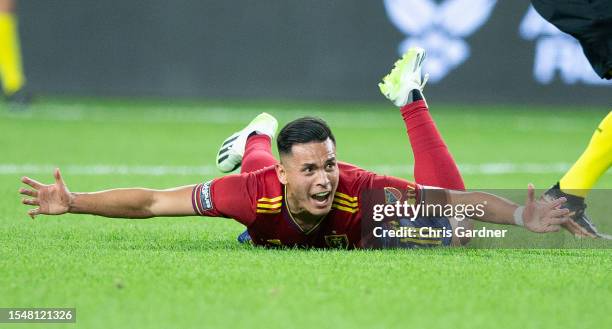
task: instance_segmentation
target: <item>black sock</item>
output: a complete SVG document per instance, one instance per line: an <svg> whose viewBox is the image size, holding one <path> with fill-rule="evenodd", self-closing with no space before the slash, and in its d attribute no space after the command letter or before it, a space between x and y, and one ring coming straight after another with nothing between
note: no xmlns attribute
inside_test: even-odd
<svg viewBox="0 0 612 329"><path fill-rule="evenodd" d="M423 96L421 91L417 89L413 89L409 94L407 104L408 104L415 101L421 100L425 100L424 96Z"/></svg>

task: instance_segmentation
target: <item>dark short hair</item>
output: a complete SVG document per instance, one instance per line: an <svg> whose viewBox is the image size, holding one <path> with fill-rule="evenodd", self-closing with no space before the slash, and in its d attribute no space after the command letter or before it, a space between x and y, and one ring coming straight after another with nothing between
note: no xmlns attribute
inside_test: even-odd
<svg viewBox="0 0 612 329"><path fill-rule="evenodd" d="M291 154L292 146L296 144L302 144L312 142L324 142L329 138L335 144L335 138L326 122L320 118L312 117L303 117L290 122L283 127L277 137L277 145L279 154Z"/></svg>

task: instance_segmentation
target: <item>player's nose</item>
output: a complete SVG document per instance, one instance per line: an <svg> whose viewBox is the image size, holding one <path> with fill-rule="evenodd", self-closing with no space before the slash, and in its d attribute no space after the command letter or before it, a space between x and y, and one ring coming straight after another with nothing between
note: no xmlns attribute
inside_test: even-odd
<svg viewBox="0 0 612 329"><path fill-rule="evenodd" d="M323 170L320 170L317 179L317 185L327 188L331 185L331 181L328 175L328 173Z"/></svg>

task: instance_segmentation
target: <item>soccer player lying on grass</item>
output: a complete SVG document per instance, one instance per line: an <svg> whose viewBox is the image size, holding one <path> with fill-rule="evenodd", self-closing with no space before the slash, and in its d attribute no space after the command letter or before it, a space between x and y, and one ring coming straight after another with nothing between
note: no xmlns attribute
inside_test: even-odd
<svg viewBox="0 0 612 329"><path fill-rule="evenodd" d="M464 192L464 184L457 168L429 113L421 91L426 81L421 79L421 65L426 53L423 49L413 48L406 53L380 85L382 93L400 107L414 154L416 184L394 177L379 175L337 160L334 136L325 122L315 118L301 118L287 124L278 135L279 163L271 153L271 142L277 127L276 119L263 112L245 128L226 139L217 156L217 165L221 171L230 172L241 166L241 173L226 176L201 184L165 190L155 190L136 188L111 190L92 193L70 193L57 169L55 173L55 184L44 185L25 176L22 181L34 189L21 189L19 193L32 197L23 200L24 204L38 206L28 211L31 217L41 214L81 213L124 218L146 218L158 216L178 216L201 215L233 218L248 228L238 240L251 240L254 245L357 248L370 246L367 236L362 235L362 220L371 222L372 218L364 218L364 193L375 190L386 190L397 200L411 200L415 203L440 203L454 205L470 205L487 204L484 213L473 218L491 223L518 224L533 232L552 232L568 221L568 209L559 209L565 199L535 200L533 186L529 187L526 204L522 207L502 198L482 192ZM434 218L419 218L415 221L403 221L403 225L424 226L443 229L461 227L472 229L472 221L438 216ZM384 244L399 247L411 247L423 245L464 245L469 239L452 238L426 239L405 239L397 243ZM580 226L569 226L572 233L579 232ZM426 188L433 185L439 189Z"/></svg>

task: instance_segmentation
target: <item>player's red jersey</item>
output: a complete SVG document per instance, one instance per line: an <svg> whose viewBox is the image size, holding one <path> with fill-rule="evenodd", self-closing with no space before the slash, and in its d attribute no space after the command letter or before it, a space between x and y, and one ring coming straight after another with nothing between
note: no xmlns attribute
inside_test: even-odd
<svg viewBox="0 0 612 329"><path fill-rule="evenodd" d="M288 210L284 185L280 183L273 166L252 172L225 176L196 186L192 194L192 201L195 211L202 216L226 217L235 219L246 226L254 244L270 246L290 246L332 248L358 248L363 246L361 226L363 203L360 199L363 192L375 189L381 189L406 195L418 203L421 187L406 180L376 174L346 163L339 163L339 183L333 199L332 209L320 222L306 232L295 221Z"/></svg>

